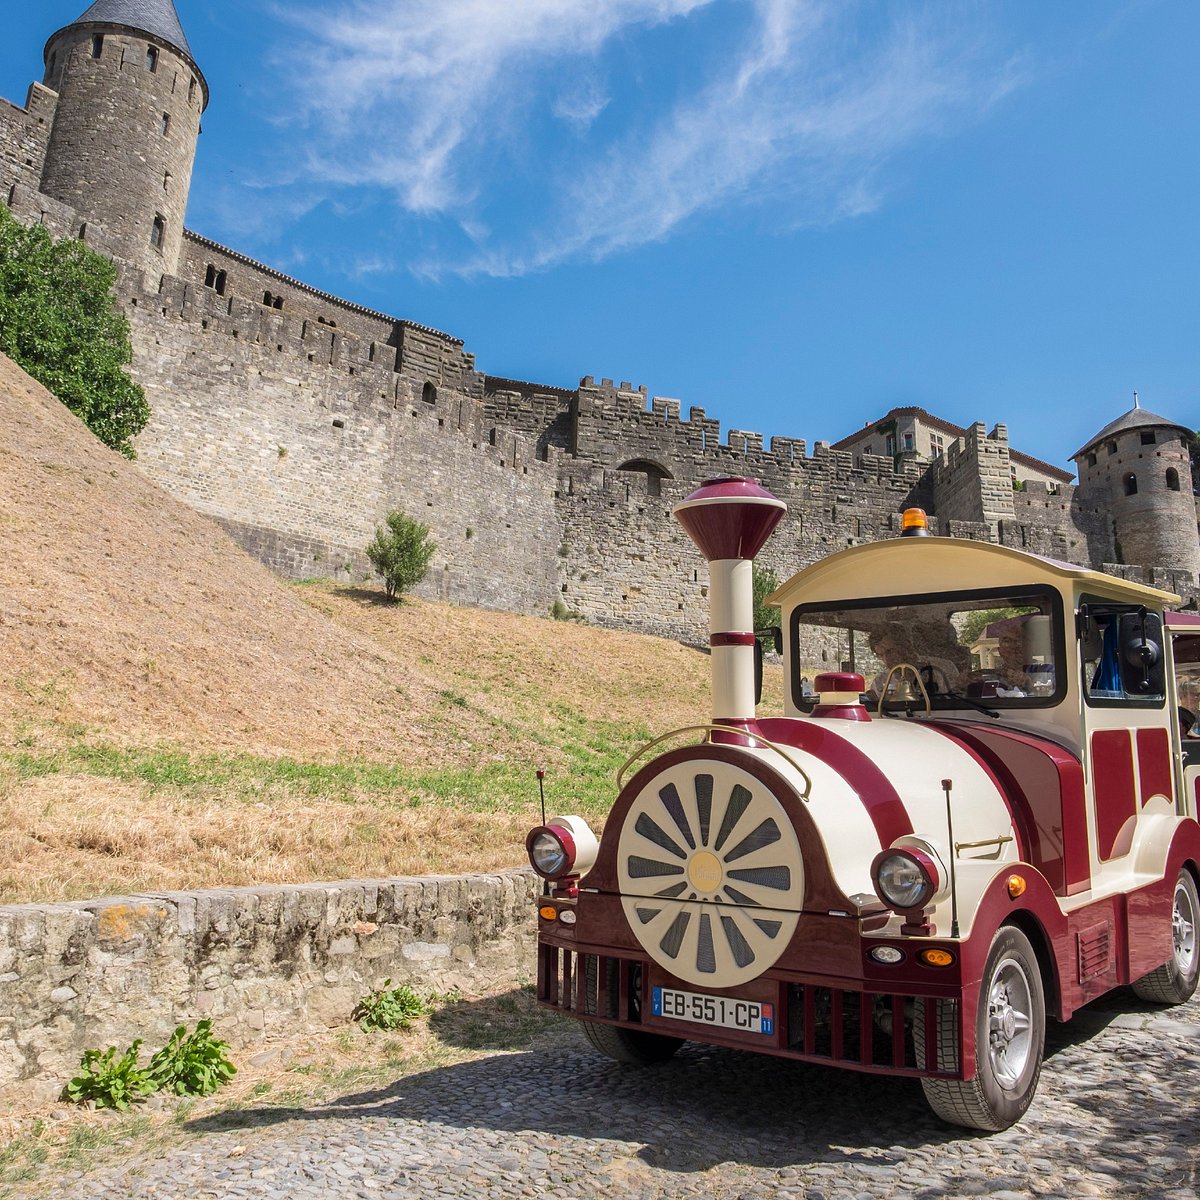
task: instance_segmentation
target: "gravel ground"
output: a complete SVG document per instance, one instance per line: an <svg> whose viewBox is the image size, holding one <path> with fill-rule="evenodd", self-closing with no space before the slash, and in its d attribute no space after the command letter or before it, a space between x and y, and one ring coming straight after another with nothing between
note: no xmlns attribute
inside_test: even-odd
<svg viewBox="0 0 1200 1200"><path fill-rule="evenodd" d="M988 1137L942 1126L925 1108L919 1085L688 1045L666 1066L626 1069L596 1057L573 1028L539 1040L526 1052L495 1054L403 1077L380 1088L306 1106L250 1108L192 1119L175 1145L137 1150L121 1163L81 1172L48 1167L9 1194L18 1198L178 1200L432 1200L436 1198L609 1197L633 1200L703 1197L718 1200L856 1200L863 1197L1116 1197L1195 1198L1200 1181L1200 1001L1173 1010L1154 1009L1123 993L1052 1031L1039 1093L1027 1118L1013 1130Z"/></svg>

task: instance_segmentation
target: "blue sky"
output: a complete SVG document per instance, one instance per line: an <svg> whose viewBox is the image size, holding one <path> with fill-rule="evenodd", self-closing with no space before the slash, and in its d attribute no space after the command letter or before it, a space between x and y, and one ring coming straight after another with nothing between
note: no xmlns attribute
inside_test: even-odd
<svg viewBox="0 0 1200 1200"><path fill-rule="evenodd" d="M1133 401L1193 427L1200 423L1200 70L1200 6L1188 0L937 0L933 3L773 0L175 0L194 52L212 87L188 213L189 227L337 295L462 336L484 372L571 387L585 374L623 379L706 410L727 428L834 441L896 405L917 404L960 424L1006 422L1014 446L1058 464ZM85 0L43 0L6 14L0 53L0 95L22 104L48 35L86 9Z"/></svg>

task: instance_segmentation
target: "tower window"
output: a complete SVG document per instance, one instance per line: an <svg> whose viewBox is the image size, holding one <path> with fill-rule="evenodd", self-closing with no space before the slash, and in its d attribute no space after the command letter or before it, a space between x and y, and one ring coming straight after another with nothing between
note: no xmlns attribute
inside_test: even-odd
<svg viewBox="0 0 1200 1200"><path fill-rule="evenodd" d="M196 81L193 76L189 81L188 98L189 102L194 99L196 85Z"/></svg>
<svg viewBox="0 0 1200 1200"><path fill-rule="evenodd" d="M436 402L437 392L435 385L430 381L426 381L422 390L422 400L427 403L431 404Z"/></svg>
<svg viewBox="0 0 1200 1200"><path fill-rule="evenodd" d="M1138 490L1138 485L1136 475L1132 472L1124 476L1123 483L1124 491L1125 495L1130 496L1137 494Z"/></svg>
<svg viewBox="0 0 1200 1200"><path fill-rule="evenodd" d="M98 60L102 55L104 40L103 35L98 34L92 36L91 43L91 57Z"/></svg>
<svg viewBox="0 0 1200 1200"><path fill-rule="evenodd" d="M164 172L163 187L164 192L168 192L172 176L169 172Z"/></svg>
<svg viewBox="0 0 1200 1200"><path fill-rule="evenodd" d="M284 303L282 296L276 296L268 291L263 294L262 304L266 307L278 310L282 310Z"/></svg>
<svg viewBox="0 0 1200 1200"><path fill-rule="evenodd" d="M147 48L146 61L146 69L151 73L156 73L158 68L159 52L157 48L152 46Z"/></svg>
<svg viewBox="0 0 1200 1200"><path fill-rule="evenodd" d="M1093 452L1087 455L1087 465L1094 468L1097 464L1097 454Z"/></svg>
<svg viewBox="0 0 1200 1200"><path fill-rule="evenodd" d="M1107 443L1107 450L1109 455L1113 455L1117 453L1118 449L1117 442L1114 440Z"/></svg>
<svg viewBox="0 0 1200 1200"><path fill-rule="evenodd" d="M1145 445L1154 445L1156 441L1156 436L1154 430L1149 430L1147 431L1142 431L1140 435L1140 444Z"/></svg>
<svg viewBox="0 0 1200 1200"><path fill-rule="evenodd" d="M161 214L156 214L153 223L150 238L151 245L156 249L162 250L165 234L165 220Z"/></svg>
<svg viewBox="0 0 1200 1200"><path fill-rule="evenodd" d="M1180 491L1180 481L1178 471L1174 468L1168 468L1166 471L1166 482L1169 489L1176 492Z"/></svg>
<svg viewBox="0 0 1200 1200"><path fill-rule="evenodd" d="M170 126L170 117L169 113L165 112L162 114L161 125L161 132L164 137L168 133Z"/></svg>

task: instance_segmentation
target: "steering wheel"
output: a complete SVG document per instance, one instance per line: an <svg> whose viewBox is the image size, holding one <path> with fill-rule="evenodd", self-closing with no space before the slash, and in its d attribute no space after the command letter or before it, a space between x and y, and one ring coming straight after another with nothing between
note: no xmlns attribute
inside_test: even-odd
<svg viewBox="0 0 1200 1200"><path fill-rule="evenodd" d="M894 677L905 672L911 675L921 693L925 703L925 711L928 716L931 712L931 704L929 694L919 671L912 663L900 662L890 668L880 689L877 711L877 716L882 716L885 697Z"/></svg>

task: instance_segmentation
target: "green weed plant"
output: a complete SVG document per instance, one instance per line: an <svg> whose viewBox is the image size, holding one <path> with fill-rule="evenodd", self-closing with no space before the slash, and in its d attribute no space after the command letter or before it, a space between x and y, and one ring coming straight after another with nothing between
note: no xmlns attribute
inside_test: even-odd
<svg viewBox="0 0 1200 1200"><path fill-rule="evenodd" d="M391 988L392 980L388 977L380 988L374 989L360 1000L352 1015L364 1031L379 1030L407 1030L416 1019L430 1011L428 1003L418 995L407 984Z"/></svg>
<svg viewBox="0 0 1200 1200"><path fill-rule="evenodd" d="M141 1040L137 1039L119 1058L117 1048L113 1046L104 1051L97 1049L85 1050L80 1063L81 1073L70 1080L64 1088L63 1098L77 1104L93 1102L98 1109L108 1108L124 1111L133 1103L143 1099L156 1089L149 1074L139 1063Z"/></svg>
<svg viewBox="0 0 1200 1200"><path fill-rule="evenodd" d="M194 1031L189 1035L185 1024L177 1026L167 1044L151 1058L148 1073L157 1090L167 1091L177 1096L208 1096L229 1081L237 1070L226 1054L228 1043L213 1036L211 1019L199 1020Z"/></svg>
<svg viewBox="0 0 1200 1200"><path fill-rule="evenodd" d="M97 1109L108 1108L123 1111L156 1091L167 1091L177 1096L208 1096L229 1081L237 1070L226 1054L229 1044L213 1036L211 1019L201 1019L192 1033L188 1034L186 1025L178 1026L165 1046L154 1054L145 1068L139 1063L142 1039L136 1039L119 1058L117 1047L84 1050L80 1063L81 1071L66 1084L61 1095L64 1100L78 1104L93 1103Z"/></svg>

